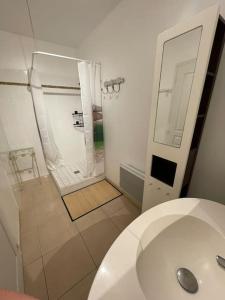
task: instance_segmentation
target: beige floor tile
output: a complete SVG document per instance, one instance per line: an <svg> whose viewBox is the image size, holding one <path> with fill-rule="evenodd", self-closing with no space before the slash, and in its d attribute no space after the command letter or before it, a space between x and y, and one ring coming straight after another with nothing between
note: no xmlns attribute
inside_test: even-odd
<svg viewBox="0 0 225 300"><path fill-rule="evenodd" d="M31 181L27 181L23 184L22 193L24 202L31 198L32 198L34 202L35 198L36 195L37 197L37 194L40 198L40 196L44 197L45 196L43 192L43 187L41 183L40 185L40 182L36 180L29 180Z"/></svg>
<svg viewBox="0 0 225 300"><path fill-rule="evenodd" d="M50 198L51 199L60 198L60 193L57 188L52 178L50 177L52 176L48 176L44 178L42 183L43 189L48 195Z"/></svg>
<svg viewBox="0 0 225 300"><path fill-rule="evenodd" d="M28 192L24 190L22 190L21 193L21 199L20 204L21 202L21 207L20 207L22 211L31 210L32 210L32 209L34 205L33 196L32 198L32 193L30 192Z"/></svg>
<svg viewBox="0 0 225 300"><path fill-rule="evenodd" d="M91 212L73 222L77 224L77 226L80 232L81 232L89 228L102 221L103 220L108 218L106 214L105 214L101 208L97 208L99 209L94 210Z"/></svg>
<svg viewBox="0 0 225 300"><path fill-rule="evenodd" d="M52 194L51 187L48 188L48 189L42 184L41 188L37 190L33 190L32 193L33 200L36 205L37 205L48 202L53 201L57 199L60 199L60 195L59 194L57 195L53 193Z"/></svg>
<svg viewBox="0 0 225 300"><path fill-rule="evenodd" d="M39 226L46 222L52 217L60 215L63 213L66 214L67 212L63 204L61 199L55 199L54 201L52 200L47 200L46 203L41 203L36 207L35 211L37 219L38 225Z"/></svg>
<svg viewBox="0 0 225 300"><path fill-rule="evenodd" d="M86 277L73 287L65 294L59 299L64 300L75 300L73 299L80 300L87 300L89 292L95 276L96 275L96 271L93 271Z"/></svg>
<svg viewBox="0 0 225 300"><path fill-rule="evenodd" d="M25 285L26 293L37 297L42 300L48 299L47 290L50 299L58 299L61 295L63 300L67 300L71 299L82 300L87 299L91 284L93 280L96 268L95 264L99 265L113 242L119 234L134 218L138 216L138 211L126 197L121 196L73 222L71 222L70 218L63 204L60 196L50 176L46 178L42 178L42 185L38 181L26 183L22 194L21 233L22 250L25 264L24 271ZM43 272L41 254L43 255L43 260L45 273ZM45 282L46 275L47 288Z"/></svg>
<svg viewBox="0 0 225 300"><path fill-rule="evenodd" d="M39 239L38 235L37 228L34 229L21 234L21 244L22 248L23 264L26 265L31 263L37 259L41 257L41 253Z"/></svg>
<svg viewBox="0 0 225 300"><path fill-rule="evenodd" d="M25 233L35 229L38 225L39 223L39 219L38 221L37 215L34 210L27 210L23 211L20 211L20 229L22 233Z"/></svg>
<svg viewBox="0 0 225 300"><path fill-rule="evenodd" d="M46 286L44 273L43 268L42 260L41 258L30 264L24 268L24 277L25 293L29 295L33 296L41 300L49 299L48 298L47 290Z"/></svg>
<svg viewBox="0 0 225 300"><path fill-rule="evenodd" d="M123 208L129 206L133 205L130 200L128 200L125 196L121 195L123 196L118 197L115 199L106 204L101 207L104 212L109 216L113 215L114 213Z"/></svg>
<svg viewBox="0 0 225 300"><path fill-rule="evenodd" d="M92 271L95 270L95 266L79 234L62 246L49 253L43 257L44 261L44 266L46 277L48 290L50 299L56 299L62 295L71 288L88 274Z"/></svg>
<svg viewBox="0 0 225 300"><path fill-rule="evenodd" d="M41 180L41 184L37 179L34 183L31 181L26 182L23 189L22 194L25 202L26 201L27 203L27 198L32 198L34 203L34 204L38 204L44 202L56 199L56 198L60 198L60 195L53 182L50 178L50 176L46 177L42 177Z"/></svg>
<svg viewBox="0 0 225 300"><path fill-rule="evenodd" d="M21 192L21 211L24 212L32 210L30 211L32 211L37 207L39 206L39 203L47 201L46 200L47 196L40 187L35 186L31 188L32 187L27 188L27 184L25 182L25 186ZM38 201L36 200L39 199Z"/></svg>
<svg viewBox="0 0 225 300"><path fill-rule="evenodd" d="M138 217L140 213L138 209L135 206L131 205L127 205L127 206L114 213L111 217L112 222L115 224L120 231L124 230L134 219Z"/></svg>
<svg viewBox="0 0 225 300"><path fill-rule="evenodd" d="M42 189L37 189L39 190L34 190L32 191L32 195L33 201L35 208L38 208L40 204L42 204L43 202L43 204L47 202L48 203L51 199L47 193Z"/></svg>
<svg viewBox="0 0 225 300"><path fill-rule="evenodd" d="M61 215L63 212L66 216L67 212L63 204L60 202L63 200L58 200L56 201L51 201L44 203L46 204L40 203L37 208L34 204L33 209L25 210L21 210L20 214L20 218L21 232L25 232L29 231L33 228L41 226L45 223L50 219L55 216Z"/></svg>
<svg viewBox="0 0 225 300"><path fill-rule="evenodd" d="M119 234L119 231L109 218L103 218L105 219L101 219L97 222L96 222L85 229L81 231L81 234L84 239L87 246L91 255L95 261L96 265L99 265L110 247Z"/></svg>
<svg viewBox="0 0 225 300"><path fill-rule="evenodd" d="M40 185L40 183L38 179L33 179L23 182L22 189L22 191L29 193L30 192L34 190L34 189L38 189Z"/></svg>
<svg viewBox="0 0 225 300"><path fill-rule="evenodd" d="M42 254L45 254L50 251L53 250L58 247L61 246L73 238L76 232L72 229L70 221L67 215L63 213L64 214L57 215L50 218L45 222L38 228L39 236L41 251Z"/></svg>

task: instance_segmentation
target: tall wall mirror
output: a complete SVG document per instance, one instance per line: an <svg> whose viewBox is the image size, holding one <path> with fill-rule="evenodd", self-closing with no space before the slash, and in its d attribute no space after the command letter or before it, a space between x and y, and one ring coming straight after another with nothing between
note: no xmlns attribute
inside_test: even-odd
<svg viewBox="0 0 225 300"><path fill-rule="evenodd" d="M195 71L195 67L202 33L202 25L165 42L163 48L163 54L161 68L161 73L158 94L157 112L155 125L154 138L154 142L160 143L174 147L180 147L181 145L182 138L191 89Z"/></svg>

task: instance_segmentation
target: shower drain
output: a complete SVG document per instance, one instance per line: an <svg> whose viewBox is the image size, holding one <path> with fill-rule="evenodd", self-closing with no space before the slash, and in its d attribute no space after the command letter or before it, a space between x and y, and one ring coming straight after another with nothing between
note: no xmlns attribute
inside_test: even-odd
<svg viewBox="0 0 225 300"><path fill-rule="evenodd" d="M185 268L179 268L176 273L178 281L182 288L186 291L193 294L197 292L198 290L198 283L196 278L193 273L189 270Z"/></svg>

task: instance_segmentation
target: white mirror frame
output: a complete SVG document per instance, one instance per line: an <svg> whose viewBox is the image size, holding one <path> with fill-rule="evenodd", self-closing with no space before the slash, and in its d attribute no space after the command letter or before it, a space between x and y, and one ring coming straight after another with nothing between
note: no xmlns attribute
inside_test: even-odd
<svg viewBox="0 0 225 300"><path fill-rule="evenodd" d="M215 5L207 9L183 23L177 25L163 32L158 36L155 63L155 69L153 85L150 119L148 143L147 150L145 176L143 203L142 210L144 211L154 206L169 200L179 198L185 172L195 125L203 89L214 37L219 16L219 6ZM169 40L196 28L202 25L202 33L196 65L189 102L184 128L182 140L180 148L177 148L155 142L154 141L154 134L156 117L157 111L158 91L160 84L160 77L164 43ZM150 176L152 155L155 155L177 163L177 167L173 187L170 186Z"/></svg>

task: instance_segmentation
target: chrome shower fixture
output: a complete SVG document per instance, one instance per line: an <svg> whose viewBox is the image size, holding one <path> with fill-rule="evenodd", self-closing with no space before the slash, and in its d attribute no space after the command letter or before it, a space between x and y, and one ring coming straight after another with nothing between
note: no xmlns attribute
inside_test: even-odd
<svg viewBox="0 0 225 300"><path fill-rule="evenodd" d="M107 81L104 82L104 87L104 88L103 88L102 87L102 91L104 94L108 94L119 93L120 89L120 85L124 83L125 81L125 79L121 77L118 77L118 78ZM105 88L106 90L105 92L104 89Z"/></svg>

